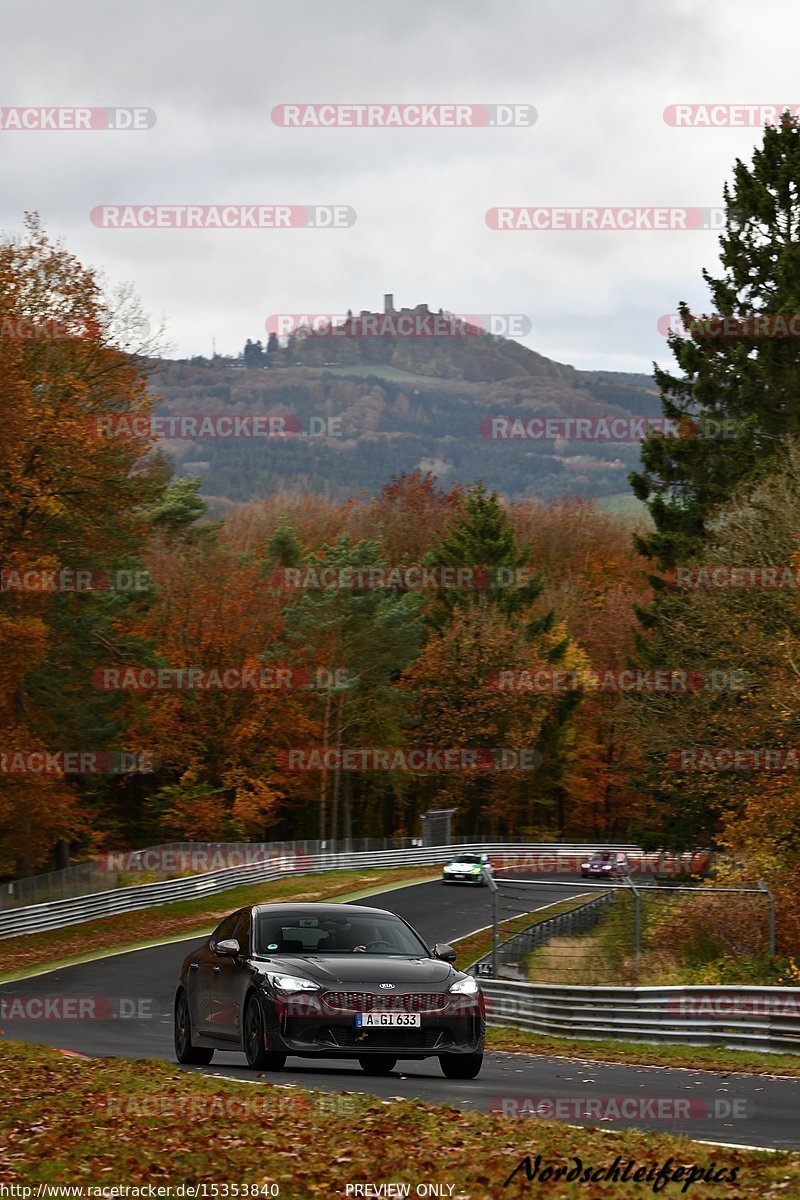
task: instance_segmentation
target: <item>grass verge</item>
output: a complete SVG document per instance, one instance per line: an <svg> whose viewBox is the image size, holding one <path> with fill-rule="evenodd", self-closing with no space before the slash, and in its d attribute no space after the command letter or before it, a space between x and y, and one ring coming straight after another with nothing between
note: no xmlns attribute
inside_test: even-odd
<svg viewBox="0 0 800 1200"><path fill-rule="evenodd" d="M233 1196L232 1184L274 1184L280 1197L298 1200L345 1195L347 1183L409 1183L412 1197L419 1183L444 1185L440 1194L455 1200L529 1197L534 1193L522 1170L507 1188L504 1183L526 1154L542 1156L542 1166L573 1168L576 1155L584 1169L609 1167L616 1157L647 1167L662 1163L737 1172L736 1181L690 1186L688 1195L748 1200L800 1194L800 1155L713 1147L658 1132L627 1130L616 1133L537 1120L534 1132L529 1122L412 1101L382 1100L353 1093L327 1093L267 1083L261 1086L191 1073L161 1062L69 1059L51 1048L6 1043L0 1055L0 1088L8 1103L0 1107L0 1143L5 1145L0 1175L5 1184L65 1184L101 1187L208 1183L208 1195ZM607 1196L625 1200L651 1193L652 1184L631 1181L583 1184L561 1180L535 1190L555 1200ZM687 1194L679 1180L658 1191L667 1200ZM229 1190L213 1192L211 1186L225 1183Z"/></svg>
<svg viewBox="0 0 800 1200"><path fill-rule="evenodd" d="M34 971L75 963L100 956L103 951L120 952L159 942L207 934L227 914L247 904L274 902L289 899L297 901L357 899L395 883L412 883L440 877L418 867L411 868L335 871L299 876L287 875L284 879L233 888L212 896L205 896L74 925L59 930L4 939L0 943L3 966L0 982L7 982Z"/></svg>
<svg viewBox="0 0 800 1200"><path fill-rule="evenodd" d="M487 1032L487 1049L547 1056L556 1056L587 1060L617 1062L652 1066L675 1067L731 1073L764 1074L800 1077L800 1056L780 1053L763 1053L746 1050L729 1050L723 1047L654 1043L608 1039L570 1039L504 1027L490 1027Z"/></svg>

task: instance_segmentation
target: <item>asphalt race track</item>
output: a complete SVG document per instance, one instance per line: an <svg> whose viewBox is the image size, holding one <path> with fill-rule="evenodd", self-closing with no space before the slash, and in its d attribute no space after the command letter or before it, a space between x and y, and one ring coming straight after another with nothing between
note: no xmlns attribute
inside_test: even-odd
<svg viewBox="0 0 800 1200"><path fill-rule="evenodd" d="M497 1053L488 1054L477 1080L460 1082L443 1078L437 1059L403 1063L388 1077L367 1077L357 1065L289 1058L285 1071L257 1077L243 1065L243 1056L218 1051L210 1068L188 1068L255 1083L258 1079L341 1092L361 1091L385 1098L413 1098L475 1110L499 1110L515 1116L519 1108L542 1103L543 1113L569 1122L616 1129L634 1126L672 1132L714 1142L800 1150L800 1079L607 1064L580 1060ZM199 940L195 938L147 949L115 955L0 986L2 999L87 1000L95 1011L91 1019L3 1019L3 1038L50 1045L92 1056L150 1057L174 1061L172 1042L172 1004L180 961ZM491 923L490 890L435 882L396 889L359 902L396 911L416 927L429 944L456 939ZM586 1101L620 1103L628 1119L602 1119L584 1114ZM535 1143L533 1118L522 1115L519 1139L520 1155ZM573 893L562 886L538 888L538 908ZM558 1099L564 1102L559 1113L550 1107Z"/></svg>

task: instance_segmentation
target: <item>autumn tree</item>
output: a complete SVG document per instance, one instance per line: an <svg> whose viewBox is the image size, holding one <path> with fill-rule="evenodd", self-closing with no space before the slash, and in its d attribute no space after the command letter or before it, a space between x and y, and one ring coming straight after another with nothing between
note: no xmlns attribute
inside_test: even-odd
<svg viewBox="0 0 800 1200"><path fill-rule="evenodd" d="M418 593L380 587L350 587L345 585L337 587L303 587L286 611L287 645L303 651L313 669L321 668L331 682L317 689L323 744L338 748L366 746L382 748L401 744L408 697L398 685L402 670L416 657L425 636ZM352 837L356 807L365 821L376 790L384 798L393 794L394 780L360 781L337 769L319 773L319 837ZM347 572L387 566L378 541L363 539L352 541L346 533L303 560L302 571L312 574L325 568L344 580ZM353 796L353 787L361 786L360 796Z"/></svg>
<svg viewBox="0 0 800 1200"><path fill-rule="evenodd" d="M643 778L652 794L651 828L661 827L665 840L681 847L724 836L732 844L737 841L740 820L749 831L746 844L753 846L757 838L797 855L800 845L796 837L787 842L784 807L797 790L796 771L759 769L721 770L701 751L771 749L796 746L800 732L798 685L800 674L800 620L796 587L762 585L772 571L781 571L784 585L798 563L798 529L800 525L800 451L792 441L772 474L750 487L744 487L720 513L714 532L714 544L679 568L661 602L661 618L649 635L651 658L690 673L691 689L635 698L631 733L644 750ZM736 566L756 570L752 586L725 586L725 580Z"/></svg>
<svg viewBox="0 0 800 1200"><path fill-rule="evenodd" d="M349 524L353 529L357 521L361 535L379 539L385 556L390 564L419 562L441 535L456 513L460 494L460 488L443 489L434 476L417 469L410 473L393 477L378 495L365 504L353 506Z"/></svg>
<svg viewBox="0 0 800 1200"><path fill-rule="evenodd" d="M132 624L129 619L117 634L139 639L138 652L129 644L123 653L118 645L108 665L122 671L151 665L172 671L199 671L198 682L175 688L137 690L135 676L113 675L117 700L130 737L153 748L160 762L150 803L158 828L168 835L195 840L263 838L278 819L288 789L276 762L278 751L294 746L296 738L317 736L309 704L305 663L280 654L284 623L279 604L265 580L261 563L243 561L222 543L209 539L180 546L165 540L153 544L146 560L156 586L152 602Z"/></svg>
<svg viewBox="0 0 800 1200"><path fill-rule="evenodd" d="M578 838L630 837L633 827L642 828L647 805L646 792L631 783L641 764L638 742L629 735L627 695L615 681L633 664L638 627L634 609L650 602L650 591L644 572L648 563L636 553L632 540L633 522L620 516L602 512L589 500L569 496L549 505L526 500L511 505L510 516L521 540L531 543L533 563L544 580L541 601L545 609L553 608L585 655L587 668L597 685L578 688L577 703L566 726L553 728L560 743L562 768L558 794L564 814L562 827L567 836Z"/></svg>
<svg viewBox="0 0 800 1200"><path fill-rule="evenodd" d="M131 566L146 534L140 513L162 490L168 473L152 453L152 440L114 435L115 422L146 418L153 404L137 359L116 344L113 331L115 314L94 272L45 235L36 217L27 218L25 237L0 241L0 375L3 380L3 420L0 424L0 564L5 580L0 595L0 658L14 665L4 675L5 694L0 703L3 747L54 750L99 748L90 744L65 745L64 736L91 737L97 729L97 713L84 708L76 697L89 695L88 679L80 677L78 645L93 641L102 625L109 596L92 591L68 593L50 583L62 569L100 574ZM72 837L81 824L78 787L55 774L35 781L0 772L3 816L0 820L0 848L6 869L13 862L18 873L28 872L45 859L49 847ZM56 727L55 713L64 711L69 693L75 713L88 715L85 724L75 717L68 730ZM39 594L18 581L37 577L43 581Z"/></svg>
<svg viewBox="0 0 800 1200"><path fill-rule="evenodd" d="M413 696L413 722L408 733L408 743L445 748L470 749L482 752L475 770L431 775L416 786L418 809L451 805L459 809L458 825L460 832L509 836L535 835L553 824L553 792L542 785L542 732L559 707L553 694L539 694L519 682L549 666L549 650L562 640L563 630L556 628L532 643L522 626L514 624L492 604L457 608L447 624L433 632L418 659L405 673L404 684Z"/></svg>

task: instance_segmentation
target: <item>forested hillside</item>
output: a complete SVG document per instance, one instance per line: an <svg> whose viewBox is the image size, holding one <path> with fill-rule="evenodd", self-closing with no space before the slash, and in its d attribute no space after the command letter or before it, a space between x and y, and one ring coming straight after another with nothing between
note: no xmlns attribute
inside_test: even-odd
<svg viewBox="0 0 800 1200"><path fill-rule="evenodd" d="M630 494L627 476L638 462L639 441L569 440L497 440L487 436L486 420L494 416L579 417L659 416L658 391L646 376L582 372L550 361L511 341L486 335L457 341L438 338L439 358L422 357L434 339L360 339L369 354L381 348L393 362L386 364L370 359L344 366L297 366L283 353L247 357L250 367L226 359L158 362L150 383L162 414L287 414L297 419L298 434L286 437L168 438L163 445L181 474L201 479L201 492L217 512L226 511L228 501L249 500L279 486L291 486L342 501L360 490L375 493L392 474L429 470L448 485L467 483L479 477L504 496L552 500L564 495L606 497ZM466 378L451 378L447 369L455 362L463 366ZM426 343L412 360L410 341ZM474 382L470 375L484 369L487 378ZM409 369L391 365L398 356ZM490 354L478 355L485 343Z"/></svg>

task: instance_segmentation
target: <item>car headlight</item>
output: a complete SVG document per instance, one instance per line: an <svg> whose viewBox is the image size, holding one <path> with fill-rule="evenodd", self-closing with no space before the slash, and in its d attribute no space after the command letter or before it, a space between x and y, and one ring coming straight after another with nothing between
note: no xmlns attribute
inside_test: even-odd
<svg viewBox="0 0 800 1200"><path fill-rule="evenodd" d="M468 976L463 979L457 981L448 989L452 993L468 994L473 995L479 993L479 988L475 979L471 976Z"/></svg>
<svg viewBox="0 0 800 1200"><path fill-rule="evenodd" d="M590 864L587 862L585 862L581 864L581 869L589 869Z"/></svg>
<svg viewBox="0 0 800 1200"><path fill-rule="evenodd" d="M291 993L320 990L320 985L306 978L277 973L265 972L265 977L276 990L286 993Z"/></svg>

